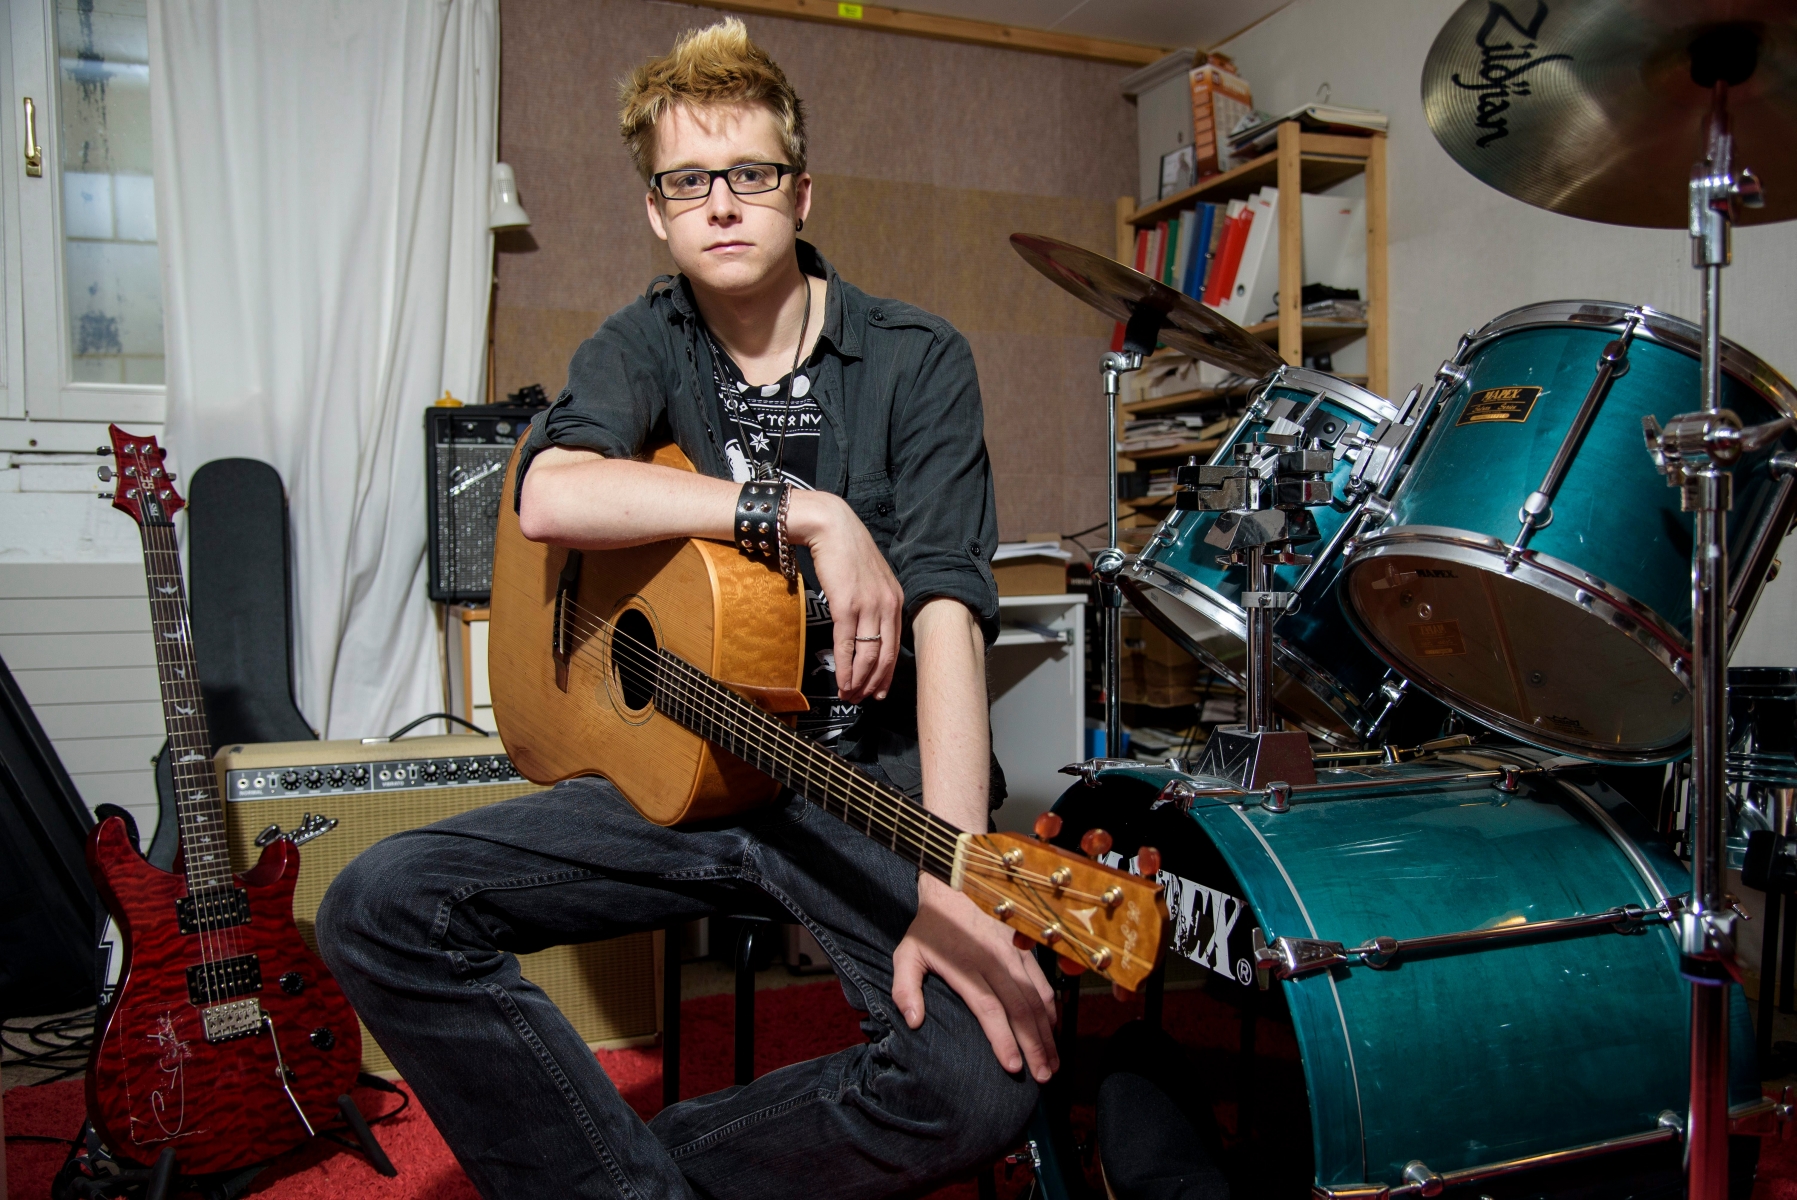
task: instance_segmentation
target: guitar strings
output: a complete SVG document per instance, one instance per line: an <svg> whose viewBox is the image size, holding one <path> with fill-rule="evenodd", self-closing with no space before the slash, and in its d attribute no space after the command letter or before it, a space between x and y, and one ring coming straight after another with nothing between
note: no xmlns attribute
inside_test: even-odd
<svg viewBox="0 0 1797 1200"><path fill-rule="evenodd" d="M620 656L617 662L620 671L630 666L639 682L647 682L653 690L657 666L670 664L692 673L695 678L717 689L716 699L725 699L744 716L750 717L766 731L756 729L756 748L768 748L768 734L781 739L772 746L771 759L783 744L792 746L795 735L763 711L750 706L740 697L676 656L663 660L650 648L624 634L621 647L633 657L628 662ZM908 809L912 803L907 796L890 797L844 761L811 743L798 743L839 781L885 807L881 815L918 820ZM970 840L968 868L984 865L1004 867L1004 875L1052 887L1052 880L1045 875L1004 866L1001 855L978 842ZM619 646L616 627L575 602L564 601L566 608L586 618L585 628L579 631L590 635L599 630L611 632L610 646ZM954 847L960 831L945 826L940 832L946 844L935 847L952 870ZM600 648L588 641L573 652L605 665ZM676 682L675 688L683 698L691 698L694 688ZM1075 891L1074 897L1102 902L1100 897ZM729 731L741 734L744 728L739 720ZM925 811L924 817L936 823L941 819Z"/></svg>
<svg viewBox="0 0 1797 1200"><path fill-rule="evenodd" d="M784 741L788 746L796 735L781 725L774 734L776 721L676 656L664 661L652 649L624 634L622 647L634 657L628 663L621 657L616 657L620 672L628 665L637 672L637 680L653 686L659 674L654 668L669 660L717 688L721 696L741 711L729 731L741 734L746 730L755 734L757 748L769 748L769 734L782 740L771 745L771 759ZM853 769L851 765L811 743L802 743L807 751L837 779L884 809L881 815L917 823L919 818L909 811L909 797L886 795L876 784ZM589 635L602 630L613 635L605 641L614 648L619 645L618 628L574 601L564 601L565 608L587 619L585 628L579 631ZM947 826L945 830L929 830L925 836L933 835L941 839L935 847L951 868L959 831ZM968 848L988 865L1002 863L1002 856L971 840ZM574 651L604 666L604 660L599 647L588 641ZM1053 884L1047 876L1007 869L1007 873L1046 885ZM683 699L696 695L691 686L676 685ZM765 729L758 730L745 726L740 718L748 716ZM940 818L925 811L925 818L939 822ZM1080 898L1100 899L1080 892Z"/></svg>
<svg viewBox="0 0 1797 1200"><path fill-rule="evenodd" d="M212 964L242 955L243 945L237 927L213 928L210 918L227 909L211 903L218 883L220 856L223 852L223 885L228 894L234 883L228 859L228 847L220 848L226 833L222 821L207 818L218 814L198 810L213 808L199 798L218 785L208 762L183 762L175 743L181 734L209 741L191 642L191 623L186 607L172 525L161 524L142 526L154 637L161 643L173 643L171 656L185 673L177 679L159 670L165 721L170 733L171 774L176 792L176 813L182 841L181 851L189 901L200 940L202 993L209 1004L226 1000L223 973L210 969ZM139 480L150 478L151 467L140 458L137 463ZM212 855L210 862L196 865L196 851L203 849ZM158 580L164 578L175 591L158 595ZM192 715L180 714L179 703L186 700Z"/></svg>
<svg viewBox="0 0 1797 1200"><path fill-rule="evenodd" d="M911 832L926 850L933 849L951 864L959 831L926 810L923 817L909 811L909 797L893 797L832 753L805 741L793 746L797 735L782 725L777 734L765 726L778 725L771 716L755 708L675 656L669 658L717 686L724 696L706 696L689 681L679 679L677 668L671 681L679 698L690 700L700 712L721 707L717 702L727 696L744 711L719 713L721 726L741 737L746 746L767 752L769 760L778 763L782 749L789 764L796 766L795 752L802 753L880 815L891 819L896 832ZM669 675L657 669L666 662L654 650L626 634L620 639L629 659L617 653L620 640L618 627L573 601L564 601L566 608L585 618L586 628L579 631L589 636L601 631L612 635L605 640L621 673L627 667L635 670L637 682L648 684L652 691L657 680ZM606 658L592 641L586 639L573 653L585 655L604 668ZM933 822L941 822L942 828L932 828Z"/></svg>

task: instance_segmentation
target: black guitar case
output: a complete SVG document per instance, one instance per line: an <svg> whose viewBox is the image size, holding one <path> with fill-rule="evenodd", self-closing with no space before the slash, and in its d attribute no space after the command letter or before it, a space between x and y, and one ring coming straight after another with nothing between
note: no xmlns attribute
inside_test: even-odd
<svg viewBox="0 0 1797 1200"><path fill-rule="evenodd" d="M0 1018L61 1014L92 1005L96 986L95 934L101 907L85 863L84 846L93 820L8 668L0 661Z"/></svg>
<svg viewBox="0 0 1797 1200"><path fill-rule="evenodd" d="M210 461L194 472L187 495L189 591L195 657L214 751L224 745L315 739L316 735L294 704L292 685L292 598L287 510L282 479L272 466L257 459L235 458ZM177 829L171 766L166 743L156 762L161 818L147 858L165 870L173 863Z"/></svg>

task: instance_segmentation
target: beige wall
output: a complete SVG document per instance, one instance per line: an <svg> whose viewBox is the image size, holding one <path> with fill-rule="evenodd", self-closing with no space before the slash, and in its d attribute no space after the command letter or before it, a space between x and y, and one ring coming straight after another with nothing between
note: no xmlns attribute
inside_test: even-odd
<svg viewBox="0 0 1797 1200"><path fill-rule="evenodd" d="M815 202L805 233L848 279L871 293L910 301L947 318L968 336L979 365L1004 538L1046 529L1078 530L1103 519L1105 471L1103 405L1093 394L1110 326L1028 269L1005 241L1015 230L1045 233L1108 252L1114 247L1114 201L1134 186L1134 110L1117 92L1126 68L768 18L748 18L751 35L779 61L808 106ZM565 383L568 358L581 339L671 265L643 218L642 188L616 135L616 81L642 58L665 51L681 30L718 19L712 10L641 0L503 0L501 154L517 171L522 201L534 220L528 237L501 240L494 363L501 392L539 381L552 395Z"/></svg>

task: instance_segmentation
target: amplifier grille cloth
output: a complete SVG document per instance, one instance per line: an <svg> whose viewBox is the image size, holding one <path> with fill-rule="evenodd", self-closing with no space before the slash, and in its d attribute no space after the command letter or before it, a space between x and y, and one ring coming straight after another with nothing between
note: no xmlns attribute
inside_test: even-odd
<svg viewBox="0 0 1797 1200"><path fill-rule="evenodd" d="M501 800L544 789L525 781L498 784L418 789L390 793L281 796L227 804L228 829L234 870L241 872L253 865L260 852L253 839L270 823L292 830L307 812L320 812L341 822L334 830L302 845L293 913L303 938L316 951L315 916L326 889L353 857L382 838ZM658 1033L660 1012L655 992L657 982L652 933L643 932L601 942L559 947L519 956L522 974L549 995L588 1043L639 1042ZM393 1065L363 1026L363 1070L391 1073ZM228 755L221 758L221 766L231 766Z"/></svg>
<svg viewBox="0 0 1797 1200"><path fill-rule="evenodd" d="M513 445L437 444L431 447L436 458L434 477L441 489L436 511L438 549L436 594L445 597L472 598L490 595L495 530L506 465Z"/></svg>

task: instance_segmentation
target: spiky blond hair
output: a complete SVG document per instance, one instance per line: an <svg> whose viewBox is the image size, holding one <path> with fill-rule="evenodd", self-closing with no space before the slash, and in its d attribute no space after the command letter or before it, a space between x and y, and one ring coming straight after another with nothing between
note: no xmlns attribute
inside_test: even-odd
<svg viewBox="0 0 1797 1200"><path fill-rule="evenodd" d="M774 113L789 163L802 173L806 167L806 136L803 106L780 67L750 39L744 23L732 16L706 28L686 31L667 55L648 60L633 71L620 85L620 131L636 168L647 183L653 170L654 127L671 105L762 102Z"/></svg>

